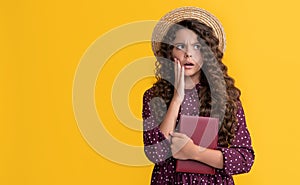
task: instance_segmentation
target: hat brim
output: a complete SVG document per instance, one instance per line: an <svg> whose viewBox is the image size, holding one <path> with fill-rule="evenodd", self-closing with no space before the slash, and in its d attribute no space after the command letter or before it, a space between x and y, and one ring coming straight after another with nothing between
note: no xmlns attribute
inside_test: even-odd
<svg viewBox="0 0 300 185"><path fill-rule="evenodd" d="M179 22L186 19L195 19L202 23L203 23L212 28L216 37L219 39L219 46L218 46L221 51L224 52L226 47L226 39L223 27L218 19L213 15L209 12L203 9L196 7L192 7L188 6L190 7L183 7L175 9L171 11L161 18L154 28L152 35L152 50L155 56L160 47L160 44L167 31L168 31L170 26Z"/></svg>

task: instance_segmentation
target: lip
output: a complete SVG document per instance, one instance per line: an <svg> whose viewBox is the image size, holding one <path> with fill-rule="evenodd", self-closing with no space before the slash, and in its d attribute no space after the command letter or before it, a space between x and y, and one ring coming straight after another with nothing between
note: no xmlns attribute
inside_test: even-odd
<svg viewBox="0 0 300 185"><path fill-rule="evenodd" d="M183 64L184 68L187 69L192 69L195 65L192 63L188 62L188 63Z"/></svg>
<svg viewBox="0 0 300 185"><path fill-rule="evenodd" d="M184 66L184 69L192 69L194 67L192 66Z"/></svg>

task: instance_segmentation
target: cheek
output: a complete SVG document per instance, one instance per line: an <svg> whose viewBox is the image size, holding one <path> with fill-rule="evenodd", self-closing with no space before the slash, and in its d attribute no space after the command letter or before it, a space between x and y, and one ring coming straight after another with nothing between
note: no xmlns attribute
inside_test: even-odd
<svg viewBox="0 0 300 185"><path fill-rule="evenodd" d="M195 60L199 66L202 66L203 64L203 60L201 55L196 55L195 58Z"/></svg>
<svg viewBox="0 0 300 185"><path fill-rule="evenodd" d="M185 53L181 51L179 51L173 50L172 54L173 58L176 58L180 60L181 61L184 59Z"/></svg>

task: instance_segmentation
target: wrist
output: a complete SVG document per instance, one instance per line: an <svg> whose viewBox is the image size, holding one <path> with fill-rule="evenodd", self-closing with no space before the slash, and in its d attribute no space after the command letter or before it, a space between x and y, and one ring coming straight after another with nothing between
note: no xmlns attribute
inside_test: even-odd
<svg viewBox="0 0 300 185"><path fill-rule="evenodd" d="M198 147L200 147L194 144L191 154L191 158L192 160L196 160L199 158L198 154L199 156L199 151Z"/></svg>
<svg viewBox="0 0 300 185"><path fill-rule="evenodd" d="M206 149L200 146L196 145L195 144L192 154L192 158L191 156L192 159L197 161L201 161L201 153Z"/></svg>
<svg viewBox="0 0 300 185"><path fill-rule="evenodd" d="M174 96L171 101L171 105L172 104L177 107L180 107L183 100L182 100L178 97Z"/></svg>

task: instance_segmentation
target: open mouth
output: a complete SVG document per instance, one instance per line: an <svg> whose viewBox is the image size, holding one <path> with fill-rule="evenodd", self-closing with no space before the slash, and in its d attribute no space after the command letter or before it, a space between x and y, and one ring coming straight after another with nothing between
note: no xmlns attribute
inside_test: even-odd
<svg viewBox="0 0 300 185"><path fill-rule="evenodd" d="M194 66L194 64L192 63L185 63L184 66Z"/></svg>

